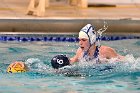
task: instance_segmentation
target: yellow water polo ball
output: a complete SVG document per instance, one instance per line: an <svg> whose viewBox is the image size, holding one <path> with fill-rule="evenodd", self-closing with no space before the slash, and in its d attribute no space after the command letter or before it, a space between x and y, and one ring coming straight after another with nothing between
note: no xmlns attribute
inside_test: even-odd
<svg viewBox="0 0 140 93"><path fill-rule="evenodd" d="M10 73L15 73L26 72L27 70L24 63L22 62L15 62L11 64L10 64L7 69L7 72Z"/></svg>

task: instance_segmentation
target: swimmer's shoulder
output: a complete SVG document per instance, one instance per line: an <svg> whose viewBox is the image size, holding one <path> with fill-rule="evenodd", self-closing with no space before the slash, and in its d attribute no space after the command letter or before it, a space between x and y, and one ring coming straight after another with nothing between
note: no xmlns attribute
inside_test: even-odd
<svg viewBox="0 0 140 93"><path fill-rule="evenodd" d="M109 50L114 50L114 49L108 46L101 46L100 49L101 52L105 51L103 52L105 52Z"/></svg>
<svg viewBox="0 0 140 93"><path fill-rule="evenodd" d="M115 54L116 56L116 53L114 49L110 47L106 46L101 46L99 50L99 54L105 57L108 56L110 56L110 54Z"/></svg>

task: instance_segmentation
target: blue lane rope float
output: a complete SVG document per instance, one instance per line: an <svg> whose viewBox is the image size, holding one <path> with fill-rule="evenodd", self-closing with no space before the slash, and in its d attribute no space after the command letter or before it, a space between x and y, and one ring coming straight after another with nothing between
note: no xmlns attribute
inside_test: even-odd
<svg viewBox="0 0 140 93"><path fill-rule="evenodd" d="M78 38L75 36L56 36L58 35L54 36L36 36L32 35L28 36L24 36L20 35L22 36L18 35L14 36L15 35L3 35L1 36L0 37L0 41L14 41L25 42L40 41L45 41L43 42L49 41L64 42L78 42ZM132 39L140 39L140 36L136 36L130 35L132 36L117 35L114 36L110 35L105 35L107 36L102 36L101 39L103 41L112 41L117 40Z"/></svg>

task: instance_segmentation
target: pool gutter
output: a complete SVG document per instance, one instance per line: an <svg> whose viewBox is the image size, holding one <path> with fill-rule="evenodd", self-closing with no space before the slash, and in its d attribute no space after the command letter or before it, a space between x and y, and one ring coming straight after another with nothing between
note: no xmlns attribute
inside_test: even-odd
<svg viewBox="0 0 140 93"><path fill-rule="evenodd" d="M135 19L135 20L130 18L116 19L102 19L86 18L87 19L81 18L76 19L74 18L55 18L45 19L37 18L39 19L27 18L8 18L10 19L6 18L6 19L1 18L0 21L0 33L19 33L42 33L46 34L53 33L69 33L67 34L74 33L78 33L81 28L86 24L90 23L94 25L97 31L100 28L102 28L104 24L104 21L107 22L108 26L109 26L107 31L105 32L110 33L140 33L140 21L139 19Z"/></svg>

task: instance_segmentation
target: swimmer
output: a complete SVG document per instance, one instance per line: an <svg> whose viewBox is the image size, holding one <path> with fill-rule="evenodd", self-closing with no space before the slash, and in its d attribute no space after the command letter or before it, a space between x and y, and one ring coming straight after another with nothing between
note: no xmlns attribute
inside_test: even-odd
<svg viewBox="0 0 140 93"><path fill-rule="evenodd" d="M95 30L91 24L88 24L80 30L79 35L79 45L80 47L78 48L75 56L69 59L66 55L57 55L52 58L51 63L51 64L54 69L58 69L65 66L70 65L76 62L80 62L78 61L85 59L85 61L92 61L93 59L93 62L99 63L108 62L110 58L111 60L112 58L116 59L114 60L115 62L120 61L124 59L124 56L122 56L118 54L117 53L113 48L106 46L100 46L97 41L98 41L97 38L98 38L96 33Z"/></svg>
<svg viewBox="0 0 140 93"><path fill-rule="evenodd" d="M81 58L82 59L85 59L87 61L96 60L96 63L100 63L105 62L109 59L114 58L116 58L116 61L119 61L123 59L125 57L118 54L117 53L113 48L106 46L98 46L97 41L97 34L95 30L91 24L88 24L82 28L79 33L79 48L78 48L75 56L71 58L70 59L70 64L72 64L76 62L79 62Z"/></svg>
<svg viewBox="0 0 140 93"><path fill-rule="evenodd" d="M7 71L8 73L12 73L25 72L28 70L26 64L25 66L24 62L19 61L21 62L17 61L12 63L8 66Z"/></svg>

